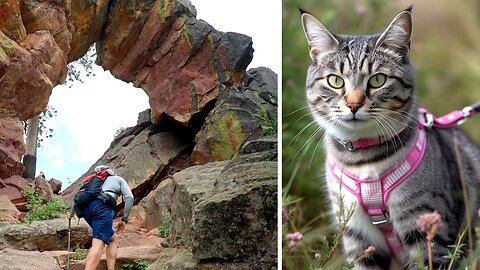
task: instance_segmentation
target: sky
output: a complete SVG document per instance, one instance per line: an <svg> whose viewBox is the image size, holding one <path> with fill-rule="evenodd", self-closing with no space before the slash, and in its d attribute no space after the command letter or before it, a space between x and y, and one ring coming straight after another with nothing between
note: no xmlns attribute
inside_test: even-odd
<svg viewBox="0 0 480 270"><path fill-rule="evenodd" d="M120 128L134 126L137 120L138 113L149 108L148 98L144 91L113 77L109 71L104 72L102 67L94 65L93 70L94 75L83 79L84 83L77 82L70 88L64 85L55 87L49 101L49 105L54 107L59 113L46 123L47 127L53 129L53 137L45 140L41 148L37 149L37 175L42 170L45 174L47 179L54 178L63 182L62 189L64 189L88 170L90 166L98 160L108 148L114 137L115 132ZM248 68L263 66L268 67L280 75L281 69L281 1L269 0L191 0L192 4L197 8L197 19L202 19L218 30L225 32L235 32L245 34L253 38L254 57Z"/></svg>

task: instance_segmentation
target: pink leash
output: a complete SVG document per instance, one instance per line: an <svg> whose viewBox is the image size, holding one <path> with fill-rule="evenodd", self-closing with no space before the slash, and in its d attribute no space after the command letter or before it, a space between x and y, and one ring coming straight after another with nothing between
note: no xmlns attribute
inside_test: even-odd
<svg viewBox="0 0 480 270"><path fill-rule="evenodd" d="M388 207L387 202L390 192L404 181L416 168L420 162L424 154L426 146L426 136L425 127L448 128L462 124L476 113L480 111L480 101L459 111L455 111L438 118L435 117L424 108L419 109L420 116L425 121L419 121L416 142L410 150L404 160L388 170L377 178L362 179L347 172L342 170L342 168L332 157L327 157L327 165L330 172L346 189L356 197L362 207L369 216L373 225L377 226L384 235L387 241L390 250L399 261L403 261L402 250L403 250L401 242L392 225L389 220ZM379 137L371 139L363 139L356 141L348 141L336 140L350 151L354 151L360 148L366 148L384 142L390 138Z"/></svg>

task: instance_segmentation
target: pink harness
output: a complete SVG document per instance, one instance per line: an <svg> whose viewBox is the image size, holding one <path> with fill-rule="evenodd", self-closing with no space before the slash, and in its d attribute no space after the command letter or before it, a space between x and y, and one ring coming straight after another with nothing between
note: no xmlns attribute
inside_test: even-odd
<svg viewBox="0 0 480 270"><path fill-rule="evenodd" d="M419 108L420 118L424 118L425 122L419 121L418 126L418 130L415 143L406 156L405 159L389 169L377 178L362 179L343 170L341 166L331 157L327 157L327 166L331 175L341 182L343 187L353 194L357 199L361 206L370 217L372 224L377 226L384 235L387 241L390 250L398 260L402 261L402 245L398 236L389 220L388 197L391 191L405 180L416 168L420 162L424 154L426 146L426 136L425 127L448 128L464 123L470 117L480 110L480 102L461 110L452 112L437 119L425 109ZM361 148L366 148L384 142L391 138L382 137L373 139L363 139L356 141L339 141L344 147L350 151Z"/></svg>

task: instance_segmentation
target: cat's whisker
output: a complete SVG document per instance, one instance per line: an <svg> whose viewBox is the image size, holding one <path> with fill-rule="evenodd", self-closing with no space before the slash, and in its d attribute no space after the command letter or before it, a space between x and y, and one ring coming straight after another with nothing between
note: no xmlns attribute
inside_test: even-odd
<svg viewBox="0 0 480 270"><path fill-rule="evenodd" d="M325 137L326 133L326 130L324 130L324 131L319 139L315 148L310 159L309 168L310 169L313 162L313 159L318 148L318 147ZM337 119L332 120L333 117L328 120L330 122L332 122L332 126L333 126L337 125L340 120L340 117L335 118Z"/></svg>
<svg viewBox="0 0 480 270"><path fill-rule="evenodd" d="M308 148L309 149L311 145L310 142L315 135L323 128L319 127L318 127L307 140L302 146L296 153L292 159L290 163L291 165L296 158L303 149L304 154L305 153L308 152ZM310 146L306 148L304 147L308 145Z"/></svg>
<svg viewBox="0 0 480 270"><path fill-rule="evenodd" d="M313 115L311 114L313 113L309 112L305 114L298 119L293 123L296 123L300 121L300 120L309 115Z"/></svg>
<svg viewBox="0 0 480 270"><path fill-rule="evenodd" d="M303 132L315 123L317 122L314 120L312 120L312 121L300 130L292 139L289 143L288 145L291 145L292 143L297 141L299 137L303 134Z"/></svg>
<svg viewBox="0 0 480 270"><path fill-rule="evenodd" d="M285 118L293 115L305 109L308 109L309 107L310 106L305 106L303 107L302 107L298 109L283 116L283 118Z"/></svg>

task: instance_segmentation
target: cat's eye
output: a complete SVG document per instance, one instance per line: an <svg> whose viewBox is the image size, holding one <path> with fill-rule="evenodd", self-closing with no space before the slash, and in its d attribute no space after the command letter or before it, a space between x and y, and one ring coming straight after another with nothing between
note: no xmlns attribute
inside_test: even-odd
<svg viewBox="0 0 480 270"><path fill-rule="evenodd" d="M330 75L327 77L327 81L329 85L333 88L338 89L343 87L344 85L344 81L340 76L334 75Z"/></svg>
<svg viewBox="0 0 480 270"><path fill-rule="evenodd" d="M378 88L384 85L386 81L386 75L381 73L379 73L370 77L370 78L368 81L368 86L372 88Z"/></svg>

